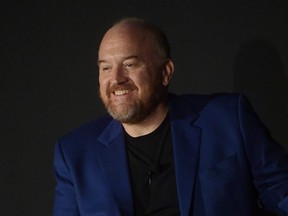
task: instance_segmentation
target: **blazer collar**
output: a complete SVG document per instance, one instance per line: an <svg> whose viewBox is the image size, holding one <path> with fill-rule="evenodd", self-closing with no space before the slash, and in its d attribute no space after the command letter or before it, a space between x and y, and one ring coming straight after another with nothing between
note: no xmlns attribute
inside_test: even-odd
<svg viewBox="0 0 288 216"><path fill-rule="evenodd" d="M182 100L178 97L172 95L172 97L169 104L170 108L170 117L171 125L172 137L174 152L175 167L176 177L176 181L178 194L179 206L181 210L181 215L188 216L191 209L191 205L193 201L194 187L197 174L199 154L200 145L201 137L201 130L202 129L192 124L197 119L198 115L192 108L187 105L187 101Z"/></svg>
<svg viewBox="0 0 288 216"><path fill-rule="evenodd" d="M125 145L125 138L121 124L117 120L112 120L108 126L104 130L98 139L103 145L99 148L99 152L98 156L99 162L103 169L106 178L111 187L112 193L115 199L115 203L110 206L117 205L122 214L129 216L133 216L133 203L132 192L129 175L128 165L126 152Z"/></svg>
<svg viewBox="0 0 288 216"><path fill-rule="evenodd" d="M123 131L122 126L118 121L114 120L111 117L111 122L105 127L103 131L98 138L98 142L99 140L100 142L108 147L112 145L115 142L113 142Z"/></svg>
<svg viewBox="0 0 288 216"><path fill-rule="evenodd" d="M192 125L199 115L190 108L186 102L174 95L170 95L169 110L174 154L176 181L178 194L179 206L181 211L181 215L188 216L191 209L191 205L193 200L194 187L197 173L198 163L198 159L201 137L201 130L199 127ZM111 185L114 194L117 201L122 208L133 215L133 201L128 166L125 144L125 139L122 126L118 121L112 120L102 133L97 140L104 144L102 149L98 156L103 167L106 172L106 176Z"/></svg>

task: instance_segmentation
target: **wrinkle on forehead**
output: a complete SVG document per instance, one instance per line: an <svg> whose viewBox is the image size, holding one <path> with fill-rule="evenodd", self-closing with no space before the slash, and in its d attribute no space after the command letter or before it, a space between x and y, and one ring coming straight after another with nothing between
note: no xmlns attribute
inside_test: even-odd
<svg viewBox="0 0 288 216"><path fill-rule="evenodd" d="M119 38L136 39L141 41L149 37L148 32L147 30L146 30L138 24L139 25L132 23L121 23L114 26L108 30L104 36L100 45L100 49L101 47L101 45L109 40L110 43L117 43L117 41Z"/></svg>
<svg viewBox="0 0 288 216"><path fill-rule="evenodd" d="M154 50L156 46L150 34L147 30L142 27L138 25L125 23L120 23L113 27L108 30L104 36L100 45L99 50L98 57L102 57L103 53L107 54L107 51L115 49L116 51L120 50L116 48L122 47L120 49L122 53L117 53L121 55L124 54L126 50L132 51L133 49L138 51L134 53L127 53L130 55L136 55L140 50L143 54L144 49L152 54L156 53L158 50Z"/></svg>
<svg viewBox="0 0 288 216"><path fill-rule="evenodd" d="M113 53L114 48L114 56L118 55L122 56L131 55L136 55L143 58L149 58L149 61L161 62L165 59L165 55L163 51L155 37L155 36L146 26L141 23L137 23L129 21L119 23L111 27L105 34L103 38L99 47L98 53L98 60L104 60L99 58L106 58L108 53Z"/></svg>

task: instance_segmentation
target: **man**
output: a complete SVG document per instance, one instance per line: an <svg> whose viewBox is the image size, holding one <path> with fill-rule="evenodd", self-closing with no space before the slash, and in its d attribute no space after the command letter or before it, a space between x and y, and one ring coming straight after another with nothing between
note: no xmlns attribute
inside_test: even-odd
<svg viewBox="0 0 288 216"><path fill-rule="evenodd" d="M178 96L168 93L168 86L175 67L170 57L169 45L164 34L156 27L142 20L131 18L127 18L120 21L110 28L103 37L98 53L100 96L109 114L87 124L62 137L56 145L54 166L57 183L55 195L54 216L82 215L86 216L95 215L128 216L132 215L183 216L248 216L263 215L269 212L279 215L288 215L288 159L282 148L274 142L265 128L257 118L246 99L242 95L216 94L208 96L198 95L188 95Z"/></svg>

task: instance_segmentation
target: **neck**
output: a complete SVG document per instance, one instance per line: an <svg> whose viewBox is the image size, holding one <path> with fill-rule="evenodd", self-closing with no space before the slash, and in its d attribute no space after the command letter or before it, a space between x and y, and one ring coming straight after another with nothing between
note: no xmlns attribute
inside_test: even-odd
<svg viewBox="0 0 288 216"><path fill-rule="evenodd" d="M160 104L152 113L140 122L135 124L131 124L123 123L122 124L125 130L129 135L133 137L137 137L142 136L148 134L152 132L159 127L160 124L162 123L166 116L168 112L168 105L166 104Z"/></svg>

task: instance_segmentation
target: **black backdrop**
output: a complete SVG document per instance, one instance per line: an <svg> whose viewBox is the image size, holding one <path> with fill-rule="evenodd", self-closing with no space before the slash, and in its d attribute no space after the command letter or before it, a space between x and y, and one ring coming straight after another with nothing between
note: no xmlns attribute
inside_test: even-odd
<svg viewBox="0 0 288 216"><path fill-rule="evenodd" d="M102 114L104 110L98 98L98 86L96 61L98 44L102 35L109 25L117 19L126 16L137 16L152 21L162 27L171 42L173 57L177 68L170 90L180 94L184 93L243 92L248 96L259 115L279 142L288 147L288 18L288 0L222 0L166 1L162 0L124 1L85 1L71 2L38 0L33 3L1 0L1 62L0 85L1 133L0 158L1 170L0 215L6 216L41 215L51 215L54 185L52 160L54 144L58 137L75 127Z"/></svg>

